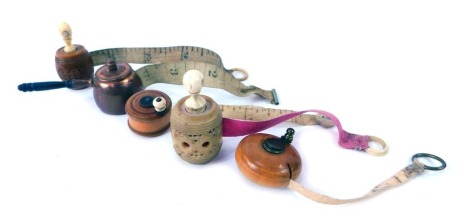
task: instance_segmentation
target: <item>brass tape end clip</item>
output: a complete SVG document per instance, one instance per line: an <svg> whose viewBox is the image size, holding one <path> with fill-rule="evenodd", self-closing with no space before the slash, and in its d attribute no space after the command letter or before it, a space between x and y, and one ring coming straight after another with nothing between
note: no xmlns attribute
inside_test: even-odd
<svg viewBox="0 0 470 219"><path fill-rule="evenodd" d="M279 105L279 102L277 94L275 89L272 89L271 92L273 99L271 101L272 104Z"/></svg>

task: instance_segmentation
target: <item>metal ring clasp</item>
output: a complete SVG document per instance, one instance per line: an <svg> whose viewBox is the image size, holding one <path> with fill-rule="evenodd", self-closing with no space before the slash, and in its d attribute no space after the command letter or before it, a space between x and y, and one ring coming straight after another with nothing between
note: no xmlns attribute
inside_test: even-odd
<svg viewBox="0 0 470 219"><path fill-rule="evenodd" d="M382 156L386 154L388 150L388 147L386 143L380 138L373 136L369 136L369 142L374 142L378 144L383 148L381 149L375 149L370 147L370 146L367 148L365 150L366 153L376 156Z"/></svg>
<svg viewBox="0 0 470 219"><path fill-rule="evenodd" d="M441 164L441 165L436 167L432 166L430 166L423 164L424 165L424 169L429 170L435 171L442 170L446 168L446 162L441 158L435 155L426 153L418 153L412 156L412 161L415 162L420 162L415 159L423 157L424 158L428 158L436 160L440 162ZM422 164L421 161L420 163Z"/></svg>

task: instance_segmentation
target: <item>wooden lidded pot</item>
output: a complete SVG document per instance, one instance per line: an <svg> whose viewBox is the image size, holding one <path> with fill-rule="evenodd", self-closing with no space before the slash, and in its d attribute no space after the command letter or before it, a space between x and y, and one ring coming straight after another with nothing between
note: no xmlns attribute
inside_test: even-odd
<svg viewBox="0 0 470 219"><path fill-rule="evenodd" d="M290 180L294 180L299 176L301 169L301 159L296 149L290 144L293 138L294 130L290 127L284 136L280 138L269 134L259 133L247 136L241 140L236 150L235 158L238 167L245 176L251 180L261 185L272 187L284 187L288 185Z"/></svg>
<svg viewBox="0 0 470 219"><path fill-rule="evenodd" d="M94 90L93 88L93 93L95 101L98 106L104 113L112 115L121 115L125 114L125 106L128 99L134 94L143 90L143 85L140 78L131 67L129 64L122 62L115 62L114 60L110 59L107 64L99 68L96 72L93 82Z"/></svg>
<svg viewBox="0 0 470 219"><path fill-rule="evenodd" d="M64 47L59 48L56 52L55 58L55 62L56 70L61 80L66 80L76 79L85 80L89 80L93 77L94 69L92 58L88 51L81 45L76 44L75 46L76 50L69 52L64 52Z"/></svg>
<svg viewBox="0 0 470 219"><path fill-rule="evenodd" d="M166 93L156 90L146 90L133 94L126 103L125 109L128 116L128 124L130 129L137 134L145 136L157 136L163 133L170 125L170 115L172 106L172 102L170 98Z"/></svg>
<svg viewBox="0 0 470 219"><path fill-rule="evenodd" d="M77 44L72 44L72 31L70 27L67 23L60 23L59 30L62 37L66 45L60 48L56 51L55 60L56 71L61 79L64 80L78 79L83 80L91 80L93 76L94 70L94 64L91 56L84 46Z"/></svg>

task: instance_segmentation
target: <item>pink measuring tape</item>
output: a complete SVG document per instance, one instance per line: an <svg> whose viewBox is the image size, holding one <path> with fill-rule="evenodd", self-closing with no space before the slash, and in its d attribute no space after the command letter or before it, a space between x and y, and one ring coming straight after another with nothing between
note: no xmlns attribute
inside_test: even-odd
<svg viewBox="0 0 470 219"><path fill-rule="evenodd" d="M385 142L381 139L375 136L361 135L350 133L344 130L338 118L331 113L321 110L310 109L312 110L307 110L289 113L264 121L257 121L236 119L224 117L222 122L223 130L223 136L229 137L242 136L259 132L274 126L300 115L311 112L318 113L327 117L336 127L339 133L338 144L344 148L351 149L362 150L370 154L378 156L383 155L387 152L388 148ZM369 146L369 142L375 142L381 145L382 149L374 149Z"/></svg>

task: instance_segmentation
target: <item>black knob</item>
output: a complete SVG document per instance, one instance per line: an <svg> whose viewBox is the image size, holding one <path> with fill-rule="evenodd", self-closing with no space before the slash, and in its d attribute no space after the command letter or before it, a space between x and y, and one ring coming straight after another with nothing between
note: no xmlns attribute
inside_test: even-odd
<svg viewBox="0 0 470 219"><path fill-rule="evenodd" d="M267 151L274 154L279 154L283 152L286 146L292 142L293 140L293 136L295 132L295 130L289 127L286 131L285 135L284 135L280 138L272 138L266 139L263 143L263 148Z"/></svg>
<svg viewBox="0 0 470 219"><path fill-rule="evenodd" d="M155 99L151 96L145 96L140 99L139 104L140 106L145 108L149 108L153 107L153 99Z"/></svg>

